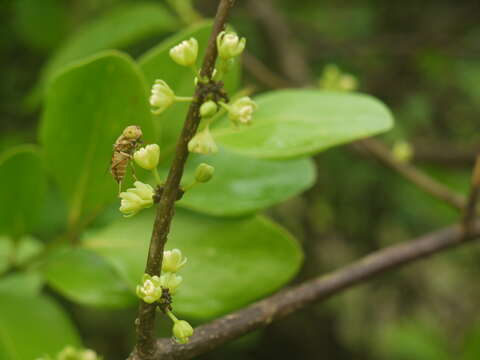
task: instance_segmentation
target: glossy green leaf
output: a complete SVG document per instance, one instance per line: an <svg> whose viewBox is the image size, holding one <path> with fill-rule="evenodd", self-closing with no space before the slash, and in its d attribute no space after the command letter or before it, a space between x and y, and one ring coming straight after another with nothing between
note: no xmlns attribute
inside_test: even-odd
<svg viewBox="0 0 480 360"><path fill-rule="evenodd" d="M103 258L88 250L77 248L64 249L49 257L43 268L43 273L47 280L50 286L71 300L86 305L111 308L128 306L136 303L136 299L134 295L127 285L125 281L121 279L115 271Z"/></svg>
<svg viewBox="0 0 480 360"><path fill-rule="evenodd" d="M16 237L34 231L37 226L46 191L46 176L40 156L36 147L27 145L16 147L4 154L0 161L0 198L1 205L0 210L0 234L7 234Z"/></svg>
<svg viewBox="0 0 480 360"><path fill-rule="evenodd" d="M153 132L145 85L142 76L132 61L126 56L114 51L110 51L91 58L84 62L71 67L56 78L48 89L40 136L44 146L48 169L58 184L69 205L69 223L74 224L86 216L90 218L117 197L118 188L115 182L107 172L112 154L112 145L127 125L138 125L142 128L146 142L151 141Z"/></svg>
<svg viewBox="0 0 480 360"><path fill-rule="evenodd" d="M277 225L260 216L229 220L207 217L177 209L167 247L181 249L188 258L188 263L181 271L184 281L174 300L175 310L185 316L200 318L210 318L230 311L245 305L274 291L290 280L298 270L302 260L302 253L296 241L284 230ZM120 220L109 227L87 237L84 244L90 249L106 257L129 283L132 288L139 282L144 269L153 221L153 211L146 211L132 218Z"/></svg>
<svg viewBox="0 0 480 360"><path fill-rule="evenodd" d="M299 159L283 161L275 161L250 158L222 150L218 154L207 156L199 156L193 155L188 164L184 178L186 184L193 180L195 170L199 163L205 162L215 167L214 177L207 183L197 185L185 194L179 205L207 214L217 216L227 216L247 214L279 203L302 192L312 185L315 179L315 169L311 159Z"/></svg>
<svg viewBox="0 0 480 360"><path fill-rule="evenodd" d="M6 293L32 296L37 295L40 290L43 283L43 279L41 275L37 272L18 272L8 275L0 277L0 295Z"/></svg>
<svg viewBox="0 0 480 360"><path fill-rule="evenodd" d="M197 63L199 67L212 29L211 22L205 22L191 27L164 41L139 58L139 64L146 77L149 86L152 86L156 79L161 79L167 82L178 96L192 96L194 91L194 76L191 69L180 66L173 61L169 55L169 50L174 46L186 39L193 37L197 39L199 43L199 59ZM169 148L176 143L188 109L188 103L178 103L159 116L154 116L155 124L161 135L161 144L163 149ZM225 87L231 95L238 89L240 76L240 67L238 61L225 78Z"/></svg>
<svg viewBox="0 0 480 360"><path fill-rule="evenodd" d="M62 309L49 297L42 295L32 295L8 293L2 292L0 296L0 358L11 360L25 360L36 359L43 355L57 353L67 345L80 346L80 340L76 330Z"/></svg>
<svg viewBox="0 0 480 360"><path fill-rule="evenodd" d="M36 92L42 92L43 87L61 70L67 65L103 50L112 49L124 49L147 37L167 33L177 28L178 22L163 5L156 2L146 2L138 1L133 3L121 5L91 22L86 24L71 37L65 41L65 45L58 50L44 68Z"/></svg>
<svg viewBox="0 0 480 360"><path fill-rule="evenodd" d="M235 128L229 125L217 128L214 134L217 141L233 151L253 157L277 159L284 158L289 158L313 154L331 147L381 133L390 129L393 123L389 110L378 100L370 96L357 93L334 92L298 89L274 91L263 94L255 98L258 104L258 109L254 116L252 125Z"/></svg>

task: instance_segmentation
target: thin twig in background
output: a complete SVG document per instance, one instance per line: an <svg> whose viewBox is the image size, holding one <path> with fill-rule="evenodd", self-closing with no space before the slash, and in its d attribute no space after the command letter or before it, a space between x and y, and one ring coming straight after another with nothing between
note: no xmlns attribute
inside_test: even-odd
<svg viewBox="0 0 480 360"><path fill-rule="evenodd" d="M295 82L290 83L292 87L297 83L304 85L314 82L310 76L305 79L304 75L310 73L305 69L308 69L308 64L304 56L297 49L295 38L291 34L289 27L282 15L274 5L271 0L258 2L254 0L250 0L249 5L253 10L258 11L257 18L262 24L271 41L272 50L275 52L277 58L290 58L291 66L284 66L283 71L286 76L290 78L295 78ZM371 138L354 143L368 150L371 155L377 159L384 165L395 170L407 179L428 193L439 198L455 208L463 211L466 202L463 196L455 193L450 189L421 171L412 165L400 162L392 156L390 150L378 140ZM290 68L294 65L302 69L300 72L295 71ZM283 39L277 34L287 34L288 39ZM280 41L274 40L278 37Z"/></svg>
<svg viewBox="0 0 480 360"><path fill-rule="evenodd" d="M464 196L456 193L446 186L438 182L418 169L414 166L408 163L401 162L396 159L388 148L378 140L370 139L364 139L366 140L357 141L355 144L360 146L367 150L367 151L383 164L388 167L393 169L405 178L426 192L442 200L456 209L463 210L466 203Z"/></svg>
<svg viewBox="0 0 480 360"><path fill-rule="evenodd" d="M367 281L373 277L412 262L468 242L480 236L480 221L476 221L468 237L464 239L460 225L452 226L426 235L414 240L377 251L341 269L306 282L300 285L282 290L276 294L255 303L245 308L220 318L195 329L195 333L187 345L179 345L168 339L159 339L156 344L158 359L167 360L187 360L210 351L226 343L273 322L316 302L322 301L353 286Z"/></svg>
<svg viewBox="0 0 480 360"><path fill-rule="evenodd" d="M473 222L476 214L476 208L478 200L480 196L480 155L478 155L473 171L472 177L472 181L470 194L465 208L463 222L463 230L466 236L472 231Z"/></svg>
<svg viewBox="0 0 480 360"><path fill-rule="evenodd" d="M174 212L174 207L188 154L188 143L196 133L200 120L199 107L204 101L203 83L199 81L195 90L194 99L191 104L180 136L177 144L175 153L160 201L157 207L145 271L148 275L160 275L164 249ZM141 300L136 321L137 333L137 345L130 359L149 360L156 358L154 345L155 339L155 318L156 304L148 304ZM218 7L214 23L200 73L202 77L211 78L217 56L216 39L219 33L224 30L229 13L234 4L234 0L221 0Z"/></svg>

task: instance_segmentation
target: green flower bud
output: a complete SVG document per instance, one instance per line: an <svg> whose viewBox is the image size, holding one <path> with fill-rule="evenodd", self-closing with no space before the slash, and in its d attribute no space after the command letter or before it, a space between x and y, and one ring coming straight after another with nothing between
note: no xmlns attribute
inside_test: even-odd
<svg viewBox="0 0 480 360"><path fill-rule="evenodd" d="M183 279L181 276L174 274L176 273L166 272L160 276L160 286L164 288L169 290L170 294L175 294L177 290Z"/></svg>
<svg viewBox="0 0 480 360"><path fill-rule="evenodd" d="M195 174L195 180L199 183L205 183L209 181L213 176L215 169L214 167L205 163L201 163L196 169Z"/></svg>
<svg viewBox="0 0 480 360"><path fill-rule="evenodd" d="M189 339L193 334L194 333L194 329L192 327L187 321L183 320L179 320L174 323L172 331L175 339L178 343L183 344L184 344L188 343Z"/></svg>
<svg viewBox="0 0 480 360"><path fill-rule="evenodd" d="M183 257L181 251L178 249L174 249L165 251L164 252L162 264L162 272L166 272L174 273L178 271L182 267L186 264L187 260L187 258Z"/></svg>
<svg viewBox="0 0 480 360"><path fill-rule="evenodd" d="M400 162L404 162L405 163L410 161L413 156L413 149L409 143L405 141L397 141L394 145L392 151L392 153L395 159Z"/></svg>
<svg viewBox="0 0 480 360"><path fill-rule="evenodd" d="M141 285L137 285L136 290L136 295L140 298L145 302L150 304L156 301L161 297L162 293L161 281L158 276L151 276L147 274L144 274Z"/></svg>
<svg viewBox="0 0 480 360"><path fill-rule="evenodd" d="M236 33L223 31L217 36L217 47L219 56L224 60L228 60L229 59L237 56L241 54L245 48L246 44L246 39L242 38L240 39Z"/></svg>
<svg viewBox="0 0 480 360"><path fill-rule="evenodd" d="M151 106L157 109L151 110L156 116L162 113L174 103L176 98L174 91L170 88L166 82L162 80L156 80L152 88L151 93L149 100Z"/></svg>
<svg viewBox="0 0 480 360"><path fill-rule="evenodd" d="M156 144L150 144L135 152L133 156L136 163L143 168L147 170L152 170L156 168L159 162L160 154L160 147Z"/></svg>
<svg viewBox="0 0 480 360"><path fill-rule="evenodd" d="M196 61L198 53L198 41L194 38L190 38L189 40L185 40L181 42L181 43L170 49L169 53L171 58L178 64L182 66L193 66Z"/></svg>
<svg viewBox="0 0 480 360"><path fill-rule="evenodd" d="M152 187L137 180L134 184L135 188L131 188L126 191L119 194L119 196L122 200L121 201L121 205L119 210L123 213L125 217L129 217L133 216L138 213L142 209L151 207L153 203L153 199L154 191Z"/></svg>
<svg viewBox="0 0 480 360"><path fill-rule="evenodd" d="M199 132L189 141L188 146L188 150L195 153L204 154L204 155L209 154L215 153L219 150L211 134L208 125L205 129Z"/></svg>
<svg viewBox="0 0 480 360"><path fill-rule="evenodd" d="M200 116L203 118L207 118L211 117L216 114L218 110L218 106L214 101L210 100L201 105L200 110Z"/></svg>
<svg viewBox="0 0 480 360"><path fill-rule="evenodd" d="M253 113L257 108L256 103L249 97L242 97L234 102L231 106L228 106L229 119L235 124L247 124L251 123Z"/></svg>
<svg viewBox="0 0 480 360"><path fill-rule="evenodd" d="M81 349L79 350L67 345L57 356L56 359L59 360L102 360L98 356L95 351L88 349ZM37 360L43 360L52 359L49 357L45 357Z"/></svg>

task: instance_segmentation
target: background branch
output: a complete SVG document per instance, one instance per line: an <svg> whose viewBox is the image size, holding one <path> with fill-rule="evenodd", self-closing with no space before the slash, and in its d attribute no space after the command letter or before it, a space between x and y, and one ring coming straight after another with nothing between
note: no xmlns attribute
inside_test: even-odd
<svg viewBox="0 0 480 360"><path fill-rule="evenodd" d="M472 182L470 194L465 209L463 221L463 230L466 236L472 231L473 222L476 214L476 207L480 193L480 155L478 155L473 171L472 178Z"/></svg>
<svg viewBox="0 0 480 360"><path fill-rule="evenodd" d="M377 275L431 255L465 243L480 235L480 221L476 221L468 237L464 237L460 226L454 226L437 231L406 243L389 247L371 254L341 269L306 282L300 285L282 291L240 310L220 318L210 323L196 328L195 333L188 344L184 345L175 344L171 339L159 339L156 344L158 358L170 360L189 359L212 350L230 341L282 318L315 302L322 301L333 295L353 286L366 281Z"/></svg>
<svg viewBox="0 0 480 360"><path fill-rule="evenodd" d="M379 161L386 166L393 169L405 178L426 192L444 201L456 209L463 210L466 203L464 196L456 193L446 186L438 182L418 169L414 166L408 163L401 162L394 158L394 157L388 148L378 140L370 139L364 139L366 140L357 141L355 144L365 149Z"/></svg>
<svg viewBox="0 0 480 360"><path fill-rule="evenodd" d="M161 198L156 210L156 214L145 271L149 275L160 275L164 248L166 242L174 212L174 207L188 154L188 143L196 133L200 121L199 108L205 95L202 91L203 83L199 81L195 90L194 99L191 104L180 136L177 144L175 153ZM154 358L154 353L156 304L148 304L141 300L136 321L137 329L137 345L134 353L130 358L134 359L149 360ZM206 51L201 70L201 76L211 78L217 57L216 39L219 33L224 30L230 9L234 4L234 0L220 0L212 31Z"/></svg>

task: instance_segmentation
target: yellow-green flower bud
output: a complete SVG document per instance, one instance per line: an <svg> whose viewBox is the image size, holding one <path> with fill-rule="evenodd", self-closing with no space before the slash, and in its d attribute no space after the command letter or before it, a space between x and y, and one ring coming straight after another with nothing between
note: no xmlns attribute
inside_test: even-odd
<svg viewBox="0 0 480 360"><path fill-rule="evenodd" d="M147 274L144 274L141 285L137 285L136 290L136 295L140 298L145 302L150 304L156 301L161 297L162 293L161 281L158 276L151 276Z"/></svg>
<svg viewBox="0 0 480 360"><path fill-rule="evenodd" d="M186 264L187 260L187 258L182 256L181 250L177 249L173 249L171 250L164 251L164 254L162 264L162 272L167 272L174 273L178 271L182 267Z"/></svg>
<svg viewBox="0 0 480 360"><path fill-rule="evenodd" d="M213 176L215 169L214 167L205 163L201 163L196 169L195 174L195 180L199 183L205 183L209 181Z"/></svg>
<svg viewBox="0 0 480 360"><path fill-rule="evenodd" d="M410 161L413 156L413 149L411 145L407 142L405 141L397 141L394 145L392 151L392 153L395 159L400 162L404 162L405 163Z"/></svg>
<svg viewBox="0 0 480 360"><path fill-rule="evenodd" d="M210 100L201 105L200 110L200 116L203 118L208 118L213 116L217 113L218 109L218 106L214 101Z"/></svg>
<svg viewBox="0 0 480 360"><path fill-rule="evenodd" d="M234 102L231 106L228 107L229 119L235 124L247 124L251 123L253 113L257 108L256 103L249 97L242 97Z"/></svg>
<svg viewBox="0 0 480 360"><path fill-rule="evenodd" d="M151 111L156 115L158 115L162 113L174 103L176 98L174 91L170 88L166 82L162 80L156 80L153 86L151 91L151 95L149 101L150 105L155 109Z"/></svg>
<svg viewBox="0 0 480 360"><path fill-rule="evenodd" d="M219 150L211 134L208 125L205 129L199 132L189 141L188 146L188 150L195 153L204 154L204 155L209 154L215 153Z"/></svg>
<svg viewBox="0 0 480 360"><path fill-rule="evenodd" d="M219 56L224 60L228 60L229 59L237 56L241 54L245 48L246 44L246 39L242 38L240 39L236 33L223 31L217 36L217 47Z"/></svg>
<svg viewBox="0 0 480 360"><path fill-rule="evenodd" d="M79 350L67 345L57 356L56 359L59 360L101 360L98 356L95 351L88 349L81 349ZM49 357L45 358L37 359L38 360L42 360L52 359Z"/></svg>
<svg viewBox="0 0 480 360"><path fill-rule="evenodd" d="M181 43L170 49L169 53L171 58L178 64L182 66L193 66L196 61L198 53L198 41L194 38L190 38L189 40L185 40L181 42Z"/></svg>
<svg viewBox="0 0 480 360"><path fill-rule="evenodd" d="M152 187L137 180L134 184L135 188L131 188L126 191L119 194L119 196L122 200L121 201L121 205L119 210L123 213L125 217L130 217L134 215L143 209L151 207L153 203L153 199L154 191Z"/></svg>
<svg viewBox="0 0 480 360"><path fill-rule="evenodd" d="M168 272L166 272L160 275L160 286L164 288L169 290L170 294L174 295L183 279L181 276L177 275L174 273Z"/></svg>
<svg viewBox="0 0 480 360"><path fill-rule="evenodd" d="M188 343L189 339L193 334L194 333L194 329L192 327L187 321L183 320L179 320L174 323L172 332L176 341L181 344L185 344Z"/></svg>
<svg viewBox="0 0 480 360"><path fill-rule="evenodd" d="M152 170L156 168L159 162L160 154L160 147L156 144L150 144L135 152L133 156L136 163L141 167L147 170Z"/></svg>

